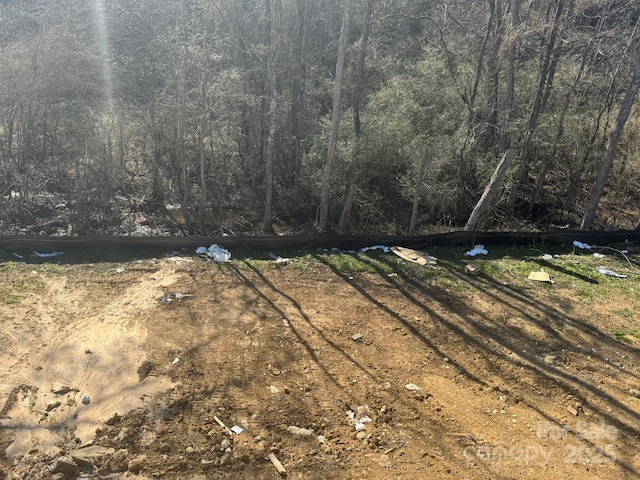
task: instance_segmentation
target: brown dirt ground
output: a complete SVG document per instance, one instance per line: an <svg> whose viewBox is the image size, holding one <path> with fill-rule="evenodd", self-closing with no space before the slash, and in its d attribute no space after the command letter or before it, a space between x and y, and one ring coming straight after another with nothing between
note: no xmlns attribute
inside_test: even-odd
<svg viewBox="0 0 640 480"><path fill-rule="evenodd" d="M222 478L275 479L280 477L267 455L273 452L293 479L458 479L639 478L640 358L638 343L625 344L611 337L611 310L638 311L639 295L633 292L624 306L618 298L603 299L596 308L582 304L569 287L538 284L516 289L485 276L434 277L419 281L407 275L343 274L328 264L266 265L258 270L252 262L207 263L196 257L140 260L125 264L52 265L15 264L3 267L0 312L0 453L0 478L16 479L65 478L48 468L61 456L87 443L107 447L83 472L84 477L194 479ZM358 433L349 412L371 418ZM230 436L215 420L245 429ZM56 396L50 389L56 382L73 390ZM182 300L158 301L174 291L186 294ZM291 426L314 430L309 436L292 432ZM90 393L91 404L82 404L81 394Z"/></svg>

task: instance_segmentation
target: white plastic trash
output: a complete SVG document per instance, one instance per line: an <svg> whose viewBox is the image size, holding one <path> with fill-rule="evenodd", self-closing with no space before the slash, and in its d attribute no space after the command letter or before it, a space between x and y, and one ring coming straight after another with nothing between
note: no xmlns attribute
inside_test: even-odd
<svg viewBox="0 0 640 480"><path fill-rule="evenodd" d="M609 269L603 266L598 266L597 269L600 274L617 278L627 278L627 275L620 274Z"/></svg>
<svg viewBox="0 0 640 480"><path fill-rule="evenodd" d="M231 258L231 253L226 249L216 244L212 244L209 248L203 246L196 248L196 254L203 256L215 262L229 262Z"/></svg>
<svg viewBox="0 0 640 480"><path fill-rule="evenodd" d="M54 251L56 252L46 253L41 253L34 251L33 254L34 255L40 258L45 258L54 257L60 255L61 255L65 252Z"/></svg>
<svg viewBox="0 0 640 480"><path fill-rule="evenodd" d="M360 251L364 253L370 250L381 250L385 253L387 253L391 250L389 246L381 245L376 245L374 246L363 247Z"/></svg>
<svg viewBox="0 0 640 480"><path fill-rule="evenodd" d="M468 256L485 255L489 254L488 253L488 252L484 247L484 245L477 245L471 250L464 253Z"/></svg>
<svg viewBox="0 0 640 480"><path fill-rule="evenodd" d="M89 394L86 393L81 396L81 401L83 405L89 405L91 400Z"/></svg>

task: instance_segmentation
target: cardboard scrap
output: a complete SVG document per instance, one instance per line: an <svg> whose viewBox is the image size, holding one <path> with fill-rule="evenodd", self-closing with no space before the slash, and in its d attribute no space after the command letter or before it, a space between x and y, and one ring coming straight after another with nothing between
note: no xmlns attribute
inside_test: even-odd
<svg viewBox="0 0 640 480"><path fill-rule="evenodd" d="M437 259L424 252L403 247L397 246L393 246L390 250L399 257L412 262L417 263L421 265L437 265Z"/></svg>
<svg viewBox="0 0 640 480"><path fill-rule="evenodd" d="M551 279L548 273L544 271L533 271L529 274L528 279L531 280L552 283Z"/></svg>
<svg viewBox="0 0 640 480"><path fill-rule="evenodd" d="M476 276L480 271L480 270L476 265L472 264L466 264L465 267L465 273Z"/></svg>

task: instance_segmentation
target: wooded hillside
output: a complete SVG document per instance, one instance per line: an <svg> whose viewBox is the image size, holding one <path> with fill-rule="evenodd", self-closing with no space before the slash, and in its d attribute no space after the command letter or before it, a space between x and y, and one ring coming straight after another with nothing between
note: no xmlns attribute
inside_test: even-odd
<svg viewBox="0 0 640 480"><path fill-rule="evenodd" d="M640 84L640 3L628 0L130 0L4 0L0 2L0 230L4 233L82 234L135 228L166 218L175 224L174 232L203 234L282 230L283 226L347 233L423 233L438 228L463 228L504 153L512 148L516 155L480 228L546 228L550 224L587 228L635 228L640 208L640 153L637 91Z"/></svg>

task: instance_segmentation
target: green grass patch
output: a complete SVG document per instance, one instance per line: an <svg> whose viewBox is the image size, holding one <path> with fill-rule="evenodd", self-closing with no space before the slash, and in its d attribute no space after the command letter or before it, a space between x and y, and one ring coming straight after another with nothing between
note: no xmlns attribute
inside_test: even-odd
<svg viewBox="0 0 640 480"><path fill-rule="evenodd" d="M20 293L31 292L35 292L42 291L46 283L36 278L31 278L14 283L11 288L15 292Z"/></svg>
<svg viewBox="0 0 640 480"><path fill-rule="evenodd" d="M619 340L625 343L629 344L633 343L632 337L640 341L640 330L635 330L627 331L620 329L615 329L612 334Z"/></svg>
<svg viewBox="0 0 640 480"><path fill-rule="evenodd" d="M0 295L0 303L7 305L16 305L20 304L23 298L22 296L14 294L6 294L4 295Z"/></svg>

